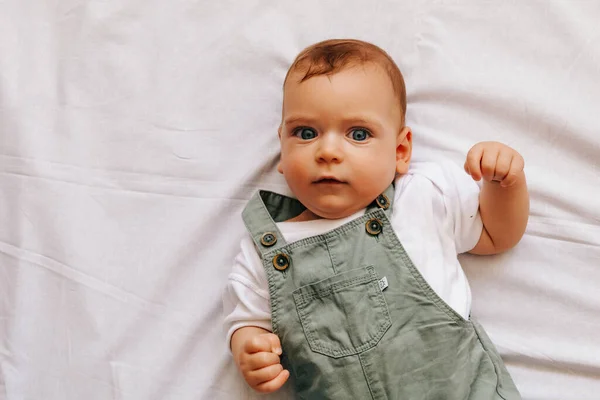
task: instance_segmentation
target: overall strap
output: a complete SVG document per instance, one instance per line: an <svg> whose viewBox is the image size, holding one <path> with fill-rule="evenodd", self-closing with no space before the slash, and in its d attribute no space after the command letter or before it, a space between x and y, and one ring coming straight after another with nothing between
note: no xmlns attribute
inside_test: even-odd
<svg viewBox="0 0 600 400"><path fill-rule="evenodd" d="M261 256L268 252L286 245L286 241L276 225L277 222L282 222L292 218L298 215L306 209L298 200L272 192L262 190L255 193L242 212L242 217L246 227L252 238Z"/></svg>

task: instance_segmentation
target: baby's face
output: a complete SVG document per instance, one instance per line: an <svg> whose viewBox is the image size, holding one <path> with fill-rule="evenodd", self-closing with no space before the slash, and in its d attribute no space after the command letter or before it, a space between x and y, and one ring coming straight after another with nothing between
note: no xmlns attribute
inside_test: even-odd
<svg viewBox="0 0 600 400"><path fill-rule="evenodd" d="M346 69L329 76L315 76L301 83L297 83L302 76L296 73L291 74L284 88L283 119L280 130L281 158L278 170L282 173L295 196L313 213L323 218L336 219L351 215L367 206L392 183L396 172L404 172L409 164L397 160L397 148L402 140L410 142L410 131L402 127L400 108L389 78L383 70L375 65L368 64Z"/></svg>

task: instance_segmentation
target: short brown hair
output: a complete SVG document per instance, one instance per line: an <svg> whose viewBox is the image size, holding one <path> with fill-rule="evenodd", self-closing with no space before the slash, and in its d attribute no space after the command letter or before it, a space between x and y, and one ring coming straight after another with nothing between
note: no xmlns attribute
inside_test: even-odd
<svg viewBox="0 0 600 400"><path fill-rule="evenodd" d="M298 82L303 82L314 76L323 75L331 75L346 68L357 65L363 65L370 62L382 67L388 75L392 83L394 92L399 101L401 109L402 124L404 124L406 111L406 91L404 79L398 67L391 57L383 50L377 46L367 42L353 39L330 39L312 45L304 49L296 58L287 72L284 82L284 86L292 72L301 72L305 74Z"/></svg>

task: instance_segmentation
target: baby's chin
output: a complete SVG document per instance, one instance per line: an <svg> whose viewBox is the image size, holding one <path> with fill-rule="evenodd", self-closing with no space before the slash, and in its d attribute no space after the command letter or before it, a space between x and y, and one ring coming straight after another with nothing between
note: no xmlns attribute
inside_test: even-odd
<svg viewBox="0 0 600 400"><path fill-rule="evenodd" d="M340 193L328 194L302 198L298 197L298 199L307 209L304 213L305 220L318 219L328 219L333 220L347 218L366 208L374 199L364 198L367 196L358 196L353 193L342 192Z"/></svg>

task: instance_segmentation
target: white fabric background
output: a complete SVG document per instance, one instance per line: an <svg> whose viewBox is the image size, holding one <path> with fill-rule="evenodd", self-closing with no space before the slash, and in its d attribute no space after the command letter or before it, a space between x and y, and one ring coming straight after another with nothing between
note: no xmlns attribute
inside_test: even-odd
<svg viewBox="0 0 600 400"><path fill-rule="evenodd" d="M239 212L257 186L284 191L283 180L275 171L282 80L293 57L305 46L329 37L353 37L371 41L388 50L404 72L408 89L408 123L413 127L416 159L448 157L461 164L468 147L480 140L501 140L523 153L532 196L531 220L525 237L517 249L501 256L463 259L473 290L474 312L499 348L525 399L598 399L600 393L600 161L600 2L591 0L473 1L462 0L340 1L155 1L0 0L0 400L257 399L240 379L224 347L220 296L243 230Z"/></svg>

